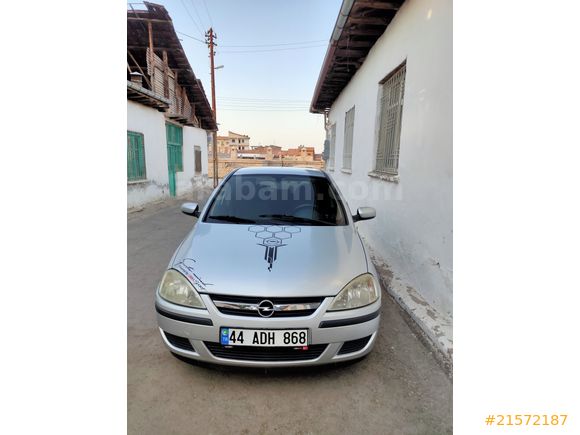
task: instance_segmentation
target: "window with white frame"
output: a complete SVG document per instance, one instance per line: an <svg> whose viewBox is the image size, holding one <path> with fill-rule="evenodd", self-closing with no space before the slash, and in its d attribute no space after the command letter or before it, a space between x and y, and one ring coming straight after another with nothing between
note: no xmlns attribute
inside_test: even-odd
<svg viewBox="0 0 580 435"><path fill-rule="evenodd" d="M375 172L397 175L399 166L399 158L401 126L406 68L406 64L404 63L396 69L380 82L381 88L380 113L380 124L375 166Z"/></svg>
<svg viewBox="0 0 580 435"><path fill-rule="evenodd" d="M355 113L355 107L353 106L350 110L346 112L345 117L345 130L344 134L343 157L343 162L342 169L352 170L352 160L353 138L354 123Z"/></svg>
<svg viewBox="0 0 580 435"><path fill-rule="evenodd" d="M334 169L335 153L335 146L336 140L335 142L336 134L336 123L333 123L330 129L330 133L329 152L327 166L328 169Z"/></svg>

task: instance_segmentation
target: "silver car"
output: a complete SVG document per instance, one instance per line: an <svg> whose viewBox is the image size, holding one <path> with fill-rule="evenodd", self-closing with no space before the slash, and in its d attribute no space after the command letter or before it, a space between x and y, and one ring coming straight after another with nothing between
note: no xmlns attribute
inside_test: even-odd
<svg viewBox="0 0 580 435"><path fill-rule="evenodd" d="M201 213L195 203L182 204L181 211L198 218L193 228L177 249L157 289L155 303L159 328L164 342L171 352L181 357L217 364L260 367L317 365L357 359L369 353L375 344L380 318L381 293L376 273L355 226L355 222L375 217L375 209L362 206L353 216L336 186L327 174L320 170L279 167L240 168L229 174L215 190Z"/></svg>

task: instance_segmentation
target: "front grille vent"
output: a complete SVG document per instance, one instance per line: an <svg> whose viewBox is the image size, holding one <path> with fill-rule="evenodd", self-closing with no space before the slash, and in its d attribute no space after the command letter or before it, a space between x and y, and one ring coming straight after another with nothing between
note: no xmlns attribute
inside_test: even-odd
<svg viewBox="0 0 580 435"><path fill-rule="evenodd" d="M211 299L218 310L224 314L249 317L293 317L308 316L314 313L326 297L253 297L222 295L211 295ZM267 301L273 305L273 314L270 316L261 316L259 312L258 307L263 301Z"/></svg>
<svg viewBox="0 0 580 435"><path fill-rule="evenodd" d="M164 331L165 336L169 342L171 344L175 347L179 348L180 349L195 352L195 351L189 339L185 337L182 337L174 335Z"/></svg>
<svg viewBox="0 0 580 435"><path fill-rule="evenodd" d="M299 361L316 359L323 353L328 344L322 344L310 345L306 351L301 348L283 347L265 347L243 346L222 346L221 344L213 342L204 342L209 351L216 357L228 359L251 361L266 361L270 362L283 361Z"/></svg>

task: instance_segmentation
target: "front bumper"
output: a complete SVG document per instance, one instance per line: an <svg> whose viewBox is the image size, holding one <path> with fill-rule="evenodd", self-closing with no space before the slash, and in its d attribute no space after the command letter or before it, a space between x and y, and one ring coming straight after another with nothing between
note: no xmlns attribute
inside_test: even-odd
<svg viewBox="0 0 580 435"><path fill-rule="evenodd" d="M164 343L173 353L192 359L214 364L255 367L310 366L345 361L362 357L370 352L374 345L379 325L381 300L363 308L336 312L326 312L333 298L327 297L315 312L309 316L270 318L259 318L222 314L215 306L208 295L202 294L202 299L208 310L193 309L172 304L156 296L156 306L158 323ZM310 346L324 350L311 357L301 356L308 359L291 360L281 357L278 361L274 355L267 359L247 357L236 359L235 354L224 357L224 352L216 352L216 345L220 345L220 327L231 327L253 329L283 329L306 328L310 331ZM368 341L364 340L364 346L353 346L356 350L352 352L345 352L350 344L367 337ZM345 342L349 343L341 350ZM182 339L176 341L175 337Z"/></svg>

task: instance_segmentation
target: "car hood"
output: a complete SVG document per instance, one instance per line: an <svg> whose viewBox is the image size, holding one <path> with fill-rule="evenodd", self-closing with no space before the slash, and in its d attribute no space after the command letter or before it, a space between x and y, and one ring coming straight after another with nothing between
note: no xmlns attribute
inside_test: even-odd
<svg viewBox="0 0 580 435"><path fill-rule="evenodd" d="M368 270L365 253L360 238L352 226L317 226L221 224L197 222L196 226L179 247L170 266L182 272L201 293L247 296L293 297L320 296L334 296L352 279Z"/></svg>

